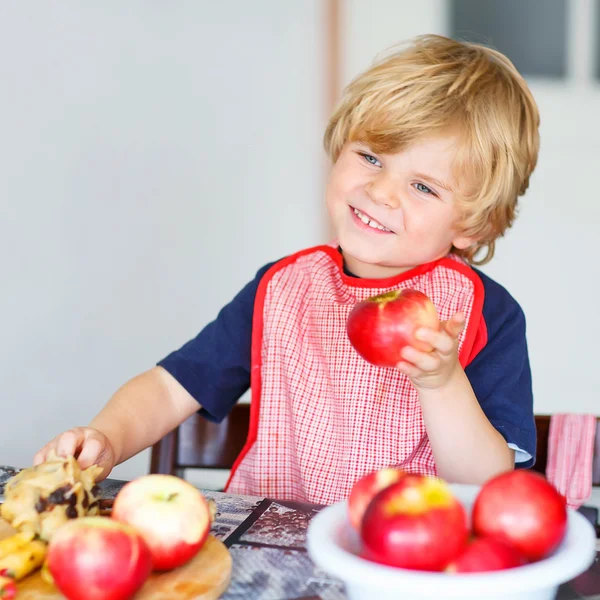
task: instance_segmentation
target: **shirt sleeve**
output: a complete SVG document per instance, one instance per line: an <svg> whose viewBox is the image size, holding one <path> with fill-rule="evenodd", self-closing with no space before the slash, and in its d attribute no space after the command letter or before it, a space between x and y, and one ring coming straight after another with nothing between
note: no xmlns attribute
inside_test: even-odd
<svg viewBox="0 0 600 600"><path fill-rule="evenodd" d="M259 270L254 278L226 305L221 309L216 318L202 329L198 335L157 363L174 377L191 395L201 406L200 413L210 421L219 422L225 418L242 395L250 388L252 325L255 297L259 282L266 271L273 263L269 263Z"/></svg>
<svg viewBox="0 0 600 600"><path fill-rule="evenodd" d="M530 468L534 464L536 449L536 431L533 404L532 381L526 337L526 325L525 316L520 306L504 288L483 274L478 272L484 284L485 294L483 313L488 335L487 343L465 370L479 403L490 422L506 440L509 447L515 450L515 467Z"/></svg>

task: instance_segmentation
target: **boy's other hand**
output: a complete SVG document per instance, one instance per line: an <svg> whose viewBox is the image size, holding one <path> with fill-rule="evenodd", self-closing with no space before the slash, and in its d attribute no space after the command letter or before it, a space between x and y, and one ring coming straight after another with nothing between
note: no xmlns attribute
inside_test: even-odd
<svg viewBox="0 0 600 600"><path fill-rule="evenodd" d="M74 456L83 470L95 464L104 468L97 480L106 478L115 465L116 461L115 453L111 443L106 435L96 429L85 427L77 427L60 434L36 453L33 460L34 466L46 461L53 451L60 457Z"/></svg>
<svg viewBox="0 0 600 600"><path fill-rule="evenodd" d="M408 376L417 390L426 389L437 389L442 387L448 382L455 371L460 365L458 358L458 337L465 326L465 319L463 313L458 313L449 320L441 323L440 331L425 328L417 331L416 336L421 340L430 344L434 349L429 352L423 352L411 347L406 347L402 352L403 361L397 364L397 368Z"/></svg>

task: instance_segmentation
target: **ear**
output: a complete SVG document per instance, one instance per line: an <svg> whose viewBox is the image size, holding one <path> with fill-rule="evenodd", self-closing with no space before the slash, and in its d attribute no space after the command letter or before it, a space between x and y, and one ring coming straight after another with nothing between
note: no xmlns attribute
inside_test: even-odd
<svg viewBox="0 0 600 600"><path fill-rule="evenodd" d="M453 247L458 249L463 250L471 246L477 241L475 237L471 237L462 235L459 235L453 239L452 243Z"/></svg>

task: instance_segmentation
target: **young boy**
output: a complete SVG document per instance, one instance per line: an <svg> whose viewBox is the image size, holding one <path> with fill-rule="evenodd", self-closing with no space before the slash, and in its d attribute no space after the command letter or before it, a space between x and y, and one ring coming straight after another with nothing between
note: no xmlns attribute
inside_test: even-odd
<svg viewBox="0 0 600 600"><path fill-rule="evenodd" d="M348 496L352 484L366 472L390 465L459 482L480 483L500 472L532 464L536 445L530 372L523 311L505 289L469 265L486 263L493 255L495 240L513 224L518 196L525 192L538 155L538 109L523 79L504 55L489 49L436 36L423 36L408 47L383 59L350 83L326 130L325 145L333 163L325 199L338 243L308 249L264 267L195 339L124 385L89 425L64 432L37 453L33 462L40 463L53 448L61 455L76 455L83 468L97 462L104 468L103 478L119 463L152 445L196 411L217 422L223 419L251 384L252 420L247 444L233 469L227 491L331 504ZM423 330L419 336L434 348L429 354L408 347L396 369L371 366L354 351L346 335L346 319L355 302L399 286L420 289L435 302L442 324L441 331Z"/></svg>

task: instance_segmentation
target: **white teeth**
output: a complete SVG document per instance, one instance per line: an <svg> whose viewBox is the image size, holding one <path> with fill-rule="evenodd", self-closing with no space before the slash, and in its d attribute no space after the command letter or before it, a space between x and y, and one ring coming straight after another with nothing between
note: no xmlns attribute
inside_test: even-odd
<svg viewBox="0 0 600 600"><path fill-rule="evenodd" d="M354 212L358 217L361 221L372 228L387 232L392 232L377 222L371 219L363 213L357 209L353 208Z"/></svg>

